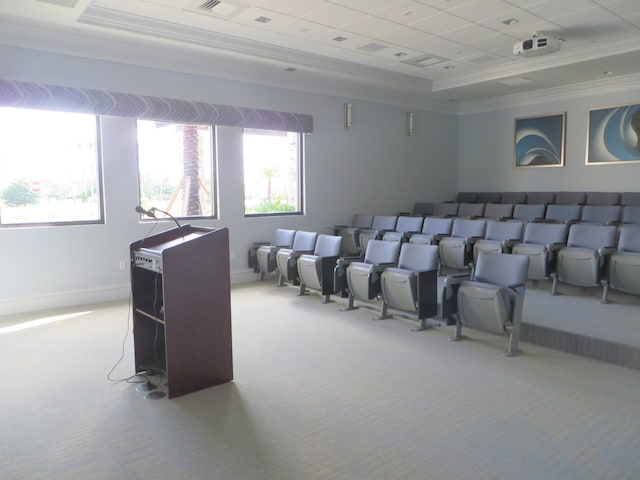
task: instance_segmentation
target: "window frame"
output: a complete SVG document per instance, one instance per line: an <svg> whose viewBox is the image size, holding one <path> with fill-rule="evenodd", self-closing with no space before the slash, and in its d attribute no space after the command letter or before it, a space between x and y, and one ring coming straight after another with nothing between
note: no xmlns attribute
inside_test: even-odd
<svg viewBox="0 0 640 480"><path fill-rule="evenodd" d="M0 229L32 228L66 226L101 225L105 225L105 204L103 174L102 124L100 115L94 114L81 114L84 115L91 115L94 117L95 131L95 155L96 177L97 187L96 196L98 200L98 218L90 220L49 221L12 223L3 223L0 210ZM82 115L77 112L51 110L39 108L7 107L16 109L41 111L55 113L61 113L77 115Z"/></svg>
<svg viewBox="0 0 640 480"><path fill-rule="evenodd" d="M186 122L163 120L162 123L168 123L176 125L196 125L199 127L206 127L209 129L210 143L209 148L211 152L210 164L211 172L211 190L210 194L211 200L211 215L185 216L180 216L172 215L172 217L167 216L162 210L156 209L161 214L156 217L148 217L143 213L139 213L139 221L144 223L162 221L173 222L175 219L183 221L202 220L217 220L219 216L218 181L218 160L217 137L217 130L216 125L201 123ZM138 121L151 121L146 119L136 118L136 163L137 179L138 199L139 205L142 200L142 184L141 179L138 130ZM150 205L149 208L156 206Z"/></svg>
<svg viewBox="0 0 640 480"><path fill-rule="evenodd" d="M296 211L255 213L247 213L245 204L246 194L244 183L244 150L243 153L243 211L245 218L255 218L281 216L301 216L305 215L305 201L304 190L305 178L304 174L305 170L305 132L287 131L287 133L292 133L298 136L297 147L297 158L298 170L296 178L296 184L298 192L298 205ZM250 128L253 130L262 130L259 128ZM243 137L245 129L243 127ZM264 128L263 130L272 130Z"/></svg>

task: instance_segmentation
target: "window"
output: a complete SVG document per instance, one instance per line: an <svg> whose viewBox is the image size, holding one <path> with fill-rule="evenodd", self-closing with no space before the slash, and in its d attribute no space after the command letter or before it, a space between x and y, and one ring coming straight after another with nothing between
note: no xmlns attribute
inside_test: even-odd
<svg viewBox="0 0 640 480"><path fill-rule="evenodd" d="M214 218L216 213L214 202L215 197L214 182L213 127L205 125L161 122L138 120L137 125L140 204L146 208L155 208L168 213L177 218L194 217L205 217Z"/></svg>
<svg viewBox="0 0 640 480"><path fill-rule="evenodd" d="M285 214L290 213L298 214L302 212L302 174L303 138L301 133L253 129L244 129L243 136L244 167L245 215Z"/></svg>
<svg viewBox="0 0 640 480"><path fill-rule="evenodd" d="M103 223L99 125L99 119L94 115L14 108L0 107L0 225L22 226L26 225L96 223Z"/></svg>

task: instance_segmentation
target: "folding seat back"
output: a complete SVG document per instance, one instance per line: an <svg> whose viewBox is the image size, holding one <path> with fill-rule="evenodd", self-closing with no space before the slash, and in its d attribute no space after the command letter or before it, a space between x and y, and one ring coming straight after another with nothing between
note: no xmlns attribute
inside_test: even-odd
<svg viewBox="0 0 640 480"><path fill-rule="evenodd" d="M550 222L570 223L579 221L581 217L581 212L582 206L577 204L551 204L546 206L545 221Z"/></svg>
<svg viewBox="0 0 640 480"><path fill-rule="evenodd" d="M421 323L421 329L426 327L424 320L437 314L437 285L438 249L436 245L416 244L407 243L402 245L397 267L386 268L381 275L381 292L383 303L379 318L389 318L388 308L416 314Z"/></svg>
<svg viewBox="0 0 640 480"><path fill-rule="evenodd" d="M544 219L546 211L547 205L543 203L538 204L517 204L514 206L512 218L515 220L520 220L526 223L531 221L540 220Z"/></svg>
<svg viewBox="0 0 640 480"><path fill-rule="evenodd" d="M459 204L452 202L441 202L434 205L434 209L433 216L442 217L452 217L456 216L458 212Z"/></svg>
<svg viewBox="0 0 640 480"><path fill-rule="evenodd" d="M300 284L299 294L302 295L306 293L306 288L320 291L325 297L325 303L330 302L330 295L335 292L333 280L333 273L336 262L340 255L342 250L342 237L322 234L318 236L313 254L302 254L297 260L297 267Z"/></svg>
<svg viewBox="0 0 640 480"><path fill-rule="evenodd" d="M526 192L501 192L501 203L514 204L522 203L526 203Z"/></svg>
<svg viewBox="0 0 640 480"><path fill-rule="evenodd" d="M389 231L383 234L383 240L400 241L405 242L411 234L418 233L421 231L423 225L424 219L423 217L415 216L399 216L394 231Z"/></svg>
<svg viewBox="0 0 640 480"><path fill-rule="evenodd" d="M441 265L447 267L458 269L464 269L468 267L473 257L473 243L478 239L484 236L486 224L486 220L455 219L453 223L452 230L450 236L442 238L439 243L439 256Z"/></svg>
<svg viewBox="0 0 640 480"><path fill-rule="evenodd" d="M485 207L485 203L460 203L458 209L457 217L464 218L471 218L482 217L484 213Z"/></svg>
<svg viewBox="0 0 640 480"><path fill-rule="evenodd" d="M348 309L354 309L354 300L373 300L380 292L380 273L387 267L391 267L395 266L398 259L400 248L400 243L373 239L368 244L363 262L353 262L348 265L346 269L346 276L349 294L349 304Z"/></svg>
<svg viewBox="0 0 640 480"><path fill-rule="evenodd" d="M561 248L558 253L556 271L552 276L553 280L552 291L553 296L557 293L558 282L562 282L583 287L599 286L604 276L607 256L613 253L615 249L617 234L617 227L613 226L582 224L575 224L570 227L566 246Z"/></svg>
<svg viewBox="0 0 640 480"><path fill-rule="evenodd" d="M620 192L587 192L585 204L588 205L620 205Z"/></svg>
<svg viewBox="0 0 640 480"><path fill-rule="evenodd" d="M409 238L410 243L414 243L433 244L438 242L441 237L450 235L453 223L453 218L426 217L424 221L422 229L420 234L411 235L410 240Z"/></svg>
<svg viewBox="0 0 640 480"><path fill-rule="evenodd" d="M620 204L624 206L640 206L640 192L621 192L621 199Z"/></svg>
<svg viewBox="0 0 640 480"><path fill-rule="evenodd" d="M577 205L581 205L585 203L586 199L586 192L572 191L561 191L555 193L555 198L554 203L559 204L570 205L572 204Z"/></svg>
<svg viewBox="0 0 640 480"><path fill-rule="evenodd" d="M527 223L524 230L524 237L522 243L516 243L512 249L512 253L530 257L528 276L529 279L540 280L549 278L554 266L556 256L559 249L566 244L568 228L566 224L540 223Z"/></svg>
<svg viewBox="0 0 640 480"><path fill-rule="evenodd" d="M549 204L554 203L555 197L555 193L547 191L548 192L539 192L533 191L535 192L527 192L526 203L531 204Z"/></svg>
<svg viewBox="0 0 640 480"><path fill-rule="evenodd" d="M489 219L500 220L504 220L512 218L514 208L514 204L510 203L486 203L484 211L484 218Z"/></svg>
<svg viewBox="0 0 640 480"><path fill-rule="evenodd" d="M488 221L484 238L476 241L473 249L474 257L474 261L477 261L478 254L483 251L490 251L504 253L510 253L512 247L522 239L523 228L524 224L520 221L501 222L499 221Z"/></svg>
<svg viewBox="0 0 640 480"><path fill-rule="evenodd" d="M506 254L491 252L481 252L478 258L477 264L471 279L462 283L457 292L457 317L455 339L461 339L461 330L463 325L476 329L498 334L503 334L511 329L511 336L507 353L512 355L518 351L519 335L529 260L528 256Z"/></svg>
<svg viewBox="0 0 640 480"><path fill-rule="evenodd" d="M351 224L352 229L353 228L367 229L371 228L373 220L373 215L359 214L354 214Z"/></svg>
<svg viewBox="0 0 640 480"><path fill-rule="evenodd" d="M412 215L416 215L425 216L433 214L434 206L434 202L415 202L412 211Z"/></svg>
<svg viewBox="0 0 640 480"><path fill-rule="evenodd" d="M621 211L621 207L618 205L584 205L582 208L580 222L583 223L590 223L607 225L616 223L620 221Z"/></svg>
<svg viewBox="0 0 640 480"><path fill-rule="evenodd" d="M298 277L297 272L297 259L304 254L313 254L318 235L316 232L306 231L297 231L295 235L291 248L282 248L277 251L276 256L276 261L279 274L279 286L284 286L284 281L297 281Z"/></svg>
<svg viewBox="0 0 640 480"><path fill-rule="evenodd" d="M476 201L479 203L501 203L501 192L478 192L478 197Z"/></svg>
<svg viewBox="0 0 640 480"><path fill-rule="evenodd" d="M372 222L371 229L360 231L358 239L361 251L365 252L369 241L373 239L381 239L385 232L390 231L394 231L395 229L398 216L379 215L375 215Z"/></svg>
<svg viewBox="0 0 640 480"><path fill-rule="evenodd" d="M456 202L459 203L474 203L476 202L478 197L478 193L476 192L458 192L457 196L456 197Z"/></svg>
<svg viewBox="0 0 640 480"><path fill-rule="evenodd" d="M607 303L608 299L607 296L609 287L630 294L640 295L640 226L623 226L620 230L618 244L616 252L611 255L609 263L608 279L603 294L603 303Z"/></svg>
<svg viewBox="0 0 640 480"><path fill-rule="evenodd" d="M640 224L640 205L636 206L637 205L628 205L623 207L622 218L622 224Z"/></svg>
<svg viewBox="0 0 640 480"><path fill-rule="evenodd" d="M276 258L277 251L282 248L289 248L292 246L296 231L295 230L281 229L277 229L272 243L260 245L254 243L254 246L257 246L255 252L257 267L260 274L260 280L264 279L266 273L269 273L275 271L277 267Z"/></svg>

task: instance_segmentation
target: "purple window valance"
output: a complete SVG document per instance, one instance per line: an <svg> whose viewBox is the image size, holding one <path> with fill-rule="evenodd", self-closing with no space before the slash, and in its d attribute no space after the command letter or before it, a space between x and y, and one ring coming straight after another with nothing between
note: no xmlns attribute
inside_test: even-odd
<svg viewBox="0 0 640 480"><path fill-rule="evenodd" d="M231 126L311 133L313 128L313 119L311 115L212 104L175 99L60 86L0 79L0 106L28 108L129 117L150 120Z"/></svg>

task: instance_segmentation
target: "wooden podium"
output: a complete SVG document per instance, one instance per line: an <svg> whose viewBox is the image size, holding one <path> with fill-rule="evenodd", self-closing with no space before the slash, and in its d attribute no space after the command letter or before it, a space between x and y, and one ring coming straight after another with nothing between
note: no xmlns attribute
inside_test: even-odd
<svg viewBox="0 0 640 480"><path fill-rule="evenodd" d="M183 226L134 242L130 245L135 372L157 371L166 373L167 393L169 399L233 380L230 291L229 240L228 228L214 229L184 225Z"/></svg>

